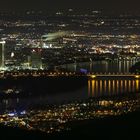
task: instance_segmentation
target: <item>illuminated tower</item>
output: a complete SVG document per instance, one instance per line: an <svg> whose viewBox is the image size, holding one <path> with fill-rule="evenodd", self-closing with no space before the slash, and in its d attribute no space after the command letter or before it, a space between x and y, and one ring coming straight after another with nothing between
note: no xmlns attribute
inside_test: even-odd
<svg viewBox="0 0 140 140"><path fill-rule="evenodd" d="M5 50L4 52L5 46L5 41L0 41L0 68L4 68L5 66L5 55L4 57Z"/></svg>
<svg viewBox="0 0 140 140"><path fill-rule="evenodd" d="M40 48L36 48L32 50L31 53L31 67L33 68L42 69L42 64L41 57L41 53L42 49Z"/></svg>

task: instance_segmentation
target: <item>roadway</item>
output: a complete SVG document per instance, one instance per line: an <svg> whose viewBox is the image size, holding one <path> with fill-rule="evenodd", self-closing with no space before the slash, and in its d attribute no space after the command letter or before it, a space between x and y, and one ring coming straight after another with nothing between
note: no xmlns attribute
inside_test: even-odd
<svg viewBox="0 0 140 140"><path fill-rule="evenodd" d="M42 76L47 77L55 76L53 77L69 76L87 76L91 78L103 77L107 77L109 78L114 77L118 78L116 77L122 77L122 78L126 77L135 78L140 78L140 74L136 73L88 73L84 74L86 73L72 72L56 72L40 71L9 71L11 72L5 71L7 72L1 72L0 74L0 78L13 77L27 77L29 76L38 77Z"/></svg>

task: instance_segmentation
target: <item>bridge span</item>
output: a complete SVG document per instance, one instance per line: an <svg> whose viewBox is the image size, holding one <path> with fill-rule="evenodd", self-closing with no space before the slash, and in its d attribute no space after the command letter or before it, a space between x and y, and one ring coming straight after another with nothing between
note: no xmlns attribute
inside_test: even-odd
<svg viewBox="0 0 140 140"><path fill-rule="evenodd" d="M86 76L93 79L94 78L101 78L106 77L111 78L115 77L113 78L117 77L115 78L119 77L126 78L124 77L129 78L127 77L132 78L140 78L140 73L91 73L93 72L88 73L74 72L60 72L52 71L54 72L47 71L43 71L44 70L40 71L12 71L0 72L0 78L11 76L9 77L25 77L30 76L37 77L41 76L48 77L54 76L53 77L70 76L74 76L78 77L82 76Z"/></svg>
<svg viewBox="0 0 140 140"><path fill-rule="evenodd" d="M130 73L107 73L101 74L103 73L97 74L99 73L93 74L95 73L91 74L88 74L89 77L93 79L96 78L106 78L104 77L109 78L140 78L140 74Z"/></svg>

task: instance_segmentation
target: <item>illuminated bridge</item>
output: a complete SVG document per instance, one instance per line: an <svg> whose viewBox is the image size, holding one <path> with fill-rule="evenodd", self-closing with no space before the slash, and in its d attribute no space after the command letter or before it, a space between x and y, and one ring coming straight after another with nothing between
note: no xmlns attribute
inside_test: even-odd
<svg viewBox="0 0 140 140"><path fill-rule="evenodd" d="M68 76L78 76L76 77L82 76L86 76L92 79L99 78L120 78L118 77L123 78L140 78L140 74L138 73L88 73L72 72L55 72L45 71L41 70L43 71L10 71L10 72L8 71L0 72L0 78L11 76L12 77L25 77L30 76L37 77L41 76L48 77L54 76L53 77L57 76L55 77Z"/></svg>
<svg viewBox="0 0 140 140"><path fill-rule="evenodd" d="M43 79L47 79L47 77L54 77L50 79L52 79L56 77L64 77L65 80L62 78L61 82L67 83L66 79L67 79L66 77L74 77L74 80L79 78L80 80L86 79L85 83L88 84L88 91L86 88L85 92L88 92L88 96L96 97L98 96L122 94L131 93L135 93L140 91L140 74L136 73L87 73L67 72L58 72L40 71L15 71L11 72L11 71L9 72L1 72L0 74L0 78L3 79L9 77L13 77L13 79L17 79L21 77L26 77L25 79L29 79L28 77L33 77L33 79L36 79L41 76ZM54 83L55 83L55 80L51 83L56 86ZM78 77L85 77L81 79ZM87 85L82 85L83 87ZM77 84L76 86L78 86L78 81ZM70 87L69 83L68 86L69 87ZM9 82L8 79L7 81ZM46 88L46 85L45 86Z"/></svg>
<svg viewBox="0 0 140 140"><path fill-rule="evenodd" d="M140 74L138 73L89 73L88 75L91 79L100 78L140 78Z"/></svg>

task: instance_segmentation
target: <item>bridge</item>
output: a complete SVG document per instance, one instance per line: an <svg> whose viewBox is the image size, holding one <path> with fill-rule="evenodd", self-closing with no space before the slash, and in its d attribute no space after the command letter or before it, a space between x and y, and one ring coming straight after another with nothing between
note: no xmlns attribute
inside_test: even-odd
<svg viewBox="0 0 140 140"><path fill-rule="evenodd" d="M94 97L96 96L109 95L107 94L112 95L122 93L140 92L140 74L138 73L92 73L94 72L88 73L69 72L62 72L38 71L6 71L0 73L0 78L12 77L16 78L32 76L33 77L41 77L39 76L48 77L69 77L73 76L78 78L79 77L84 76L88 78L87 83L88 81L88 95Z"/></svg>
<svg viewBox="0 0 140 140"><path fill-rule="evenodd" d="M122 78L127 77L136 78L140 78L140 73L97 73L91 72L87 73L75 72L61 72L51 71L53 72L47 71L42 70L40 71L6 71L0 72L0 78L11 76L12 77L25 77L30 76L37 77L41 76L48 77L55 76L53 77L69 76L86 76L93 79L94 78L109 77L107 78L111 77L109 78L114 77L124 77Z"/></svg>
<svg viewBox="0 0 140 140"><path fill-rule="evenodd" d="M101 78L105 77L108 78L106 77L111 78L118 78L116 77L129 78L127 77L132 78L140 78L140 74L138 73L89 73L88 76L93 79L95 78L99 78L103 77Z"/></svg>
<svg viewBox="0 0 140 140"><path fill-rule="evenodd" d="M115 78L119 77L126 78L124 77L129 78L127 77L134 78L140 78L140 73L97 73L91 72L87 73L75 72L66 72L60 71L62 72L53 71L37 70L33 71L27 70L29 71L1 71L0 74L0 78L6 77L10 76L8 77L25 77L30 76L37 77L41 76L48 77L52 77L50 76L54 77L69 76L86 76L92 79L99 78L104 78L102 77L108 78L106 77L110 78L117 77Z"/></svg>

